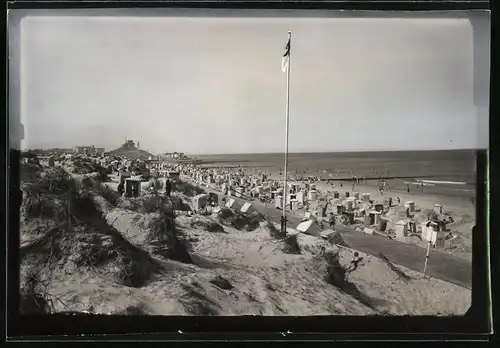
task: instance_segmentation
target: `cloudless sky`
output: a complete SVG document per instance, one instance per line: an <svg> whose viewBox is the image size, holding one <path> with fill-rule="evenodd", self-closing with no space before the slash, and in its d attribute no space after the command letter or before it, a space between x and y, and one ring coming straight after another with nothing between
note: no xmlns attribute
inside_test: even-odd
<svg viewBox="0 0 500 348"><path fill-rule="evenodd" d="M292 30L289 151L293 152L473 148L487 148L488 128L477 118L489 116L478 112L473 99L473 30L468 19L340 18L255 18L38 16L27 16L21 21L20 50L21 117L25 128L24 148L53 147L68 147L91 144L111 150L121 145L127 136L152 153L176 151L196 154L227 153L281 152L284 148L286 74L280 70L288 30Z"/></svg>

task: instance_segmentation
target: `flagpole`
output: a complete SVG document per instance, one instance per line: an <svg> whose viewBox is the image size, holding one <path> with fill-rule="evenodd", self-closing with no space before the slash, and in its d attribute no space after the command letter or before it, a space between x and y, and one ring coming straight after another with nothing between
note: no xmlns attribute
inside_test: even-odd
<svg viewBox="0 0 500 348"><path fill-rule="evenodd" d="M286 217L287 195L288 192L287 187L287 180L288 158L288 147L289 125L289 103L290 81L291 55L291 48L290 50L288 58L287 74L287 78L286 89L287 89L286 96L286 121L285 144L285 152L284 175L284 195L283 197L284 201L283 205L284 233L286 230ZM291 47L291 30L288 33L288 38Z"/></svg>

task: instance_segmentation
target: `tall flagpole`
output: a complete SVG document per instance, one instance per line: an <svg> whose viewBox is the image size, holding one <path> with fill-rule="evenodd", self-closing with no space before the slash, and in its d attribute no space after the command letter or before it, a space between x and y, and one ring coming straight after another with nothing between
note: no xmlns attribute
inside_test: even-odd
<svg viewBox="0 0 500 348"><path fill-rule="evenodd" d="M285 153L284 176L284 195L283 197L284 201L283 205L284 233L286 230L286 216L287 196L288 192L287 185L287 180L288 158L288 147L289 125L289 103L290 81L291 54L291 30L288 33L288 41L290 44L290 49L288 57L287 76L287 82L286 86L287 90L286 95L286 122L285 145Z"/></svg>

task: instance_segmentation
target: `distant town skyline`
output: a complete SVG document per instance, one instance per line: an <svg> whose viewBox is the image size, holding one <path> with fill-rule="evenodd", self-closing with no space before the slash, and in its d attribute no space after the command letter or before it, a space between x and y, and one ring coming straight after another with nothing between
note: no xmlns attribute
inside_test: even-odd
<svg viewBox="0 0 500 348"><path fill-rule="evenodd" d="M131 10L130 16L41 16L34 13L23 18L17 37L9 32L10 49L16 51L19 58L19 114L24 125L23 148L70 148L93 145L110 151L122 145L126 138L140 143L142 149L154 154L176 151L187 154L276 153L284 150L285 102L286 74L280 70L288 30L292 31L291 64L290 135L289 152L393 151L404 150L475 149L489 147L488 112L474 104L473 37L472 25L466 18L262 18L138 16Z"/></svg>

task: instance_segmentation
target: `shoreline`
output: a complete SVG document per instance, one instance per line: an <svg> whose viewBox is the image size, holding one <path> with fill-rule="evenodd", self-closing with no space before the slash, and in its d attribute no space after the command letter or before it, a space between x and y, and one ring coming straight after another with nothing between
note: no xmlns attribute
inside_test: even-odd
<svg viewBox="0 0 500 348"><path fill-rule="evenodd" d="M393 180L386 180L391 187L384 191L384 196L412 196L417 197L422 195L432 197L439 200L460 200L465 205L472 205L471 198L476 197L476 190L471 188L467 188L444 187L444 185L426 186L421 190L419 183L415 181L410 184L410 179L400 180L397 179ZM379 194L377 179L364 181L360 184L354 184L354 190L352 190L353 185L352 181L346 181L333 178L328 180L312 182L318 187L324 187L331 191L337 191L341 192L346 191L354 192L363 190L369 190L366 192ZM270 175L271 179L283 182L283 177L276 173ZM287 181L291 182L295 182L294 178L289 176ZM407 192L407 185L410 185L410 193ZM446 185L449 186L466 186L464 185ZM333 182L334 187L331 186Z"/></svg>
<svg viewBox="0 0 500 348"><path fill-rule="evenodd" d="M472 204L472 199L476 197L476 178L469 178L467 174L457 175L432 174L426 175L406 173L406 175L378 176L367 174L360 184L355 184L355 191L360 190L356 187L369 187L378 191L378 184L379 180L385 180L389 185L388 193L401 195L405 194L416 195L423 194L438 197L444 197L438 199L454 199L465 200ZM295 170L289 168L287 181L292 182L308 182L310 177L316 179L311 183L326 185L331 187L332 182L335 186L334 190L351 190L353 179L353 174L336 172L336 173L322 171L318 169L310 169L299 171L304 180L296 179ZM222 163L216 164L217 162L206 164L195 164L195 166L203 170L220 169L227 171L231 171L242 169L246 175L251 175L259 173L266 173L270 179L283 183L283 174L280 175L280 168L268 163L245 163L245 161L234 162L233 164ZM408 186L410 187L410 193L407 192ZM341 182L344 187L339 187Z"/></svg>

